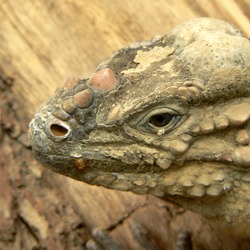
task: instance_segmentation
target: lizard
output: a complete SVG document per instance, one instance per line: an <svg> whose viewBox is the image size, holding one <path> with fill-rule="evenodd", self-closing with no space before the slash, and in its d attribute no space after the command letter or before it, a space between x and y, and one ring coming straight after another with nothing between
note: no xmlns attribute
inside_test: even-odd
<svg viewBox="0 0 250 250"><path fill-rule="evenodd" d="M200 18L187 21L173 28L168 34L155 37L149 41L138 42L114 52L108 59L100 64L89 78L83 80L74 75L68 79L62 88L58 88L53 96L38 109L29 127L29 136L35 156L43 165L59 173L83 182L108 188L132 192L143 195L150 194L179 205L202 215L211 222L226 231L240 237L250 238L250 143L250 43L237 28L227 22L211 18Z"/></svg>

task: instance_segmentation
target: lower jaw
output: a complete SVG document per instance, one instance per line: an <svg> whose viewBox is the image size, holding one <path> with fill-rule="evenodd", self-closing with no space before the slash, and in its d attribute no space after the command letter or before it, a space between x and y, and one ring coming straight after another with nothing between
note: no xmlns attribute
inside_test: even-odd
<svg viewBox="0 0 250 250"><path fill-rule="evenodd" d="M154 170L150 171L143 171L136 166L123 164L119 162L106 162L103 166L102 161L88 160L80 158L74 158L58 155L49 155L36 153L36 156L42 164L56 172L93 185L103 186L107 188L133 192L140 194L147 194L149 193L161 197L168 195L175 196L175 195L193 198L209 197L211 198L220 196L232 188L232 184L228 175L230 175L228 168L218 167L216 163L208 163L200 165L197 163L190 163L182 167L175 168L174 165L167 170L156 172ZM124 172L124 169L129 170L129 172ZM147 167L143 168L147 170Z"/></svg>

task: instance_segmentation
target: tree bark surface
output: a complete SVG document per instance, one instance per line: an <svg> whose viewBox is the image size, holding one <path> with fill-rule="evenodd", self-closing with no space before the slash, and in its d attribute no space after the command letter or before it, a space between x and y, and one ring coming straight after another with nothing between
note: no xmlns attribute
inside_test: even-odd
<svg viewBox="0 0 250 250"><path fill-rule="evenodd" d="M57 0L0 0L0 250L39 249L73 249L85 249L86 242L92 238L91 233L93 229L99 227L107 230L115 241L122 245L124 249L142 249L134 237L131 229L135 223L142 225L159 249L175 249L178 232L187 231L191 233L195 249L205 249L210 250L223 249L227 250L250 249L250 240L236 239L214 228L200 216L167 203L150 196L138 196L130 193L114 191L88 185L57 174L41 166L33 157L27 135L28 125L36 109L53 93L57 86L61 86L73 72L83 78L88 77L94 70L96 66L114 51L133 42L149 39L156 35L166 34L172 27L188 19L205 16L223 19L236 25L246 36L250 37L250 0L211 1L201 0L153 0L124 1L120 0L84 0L80 1L74 0L61 1Z"/></svg>

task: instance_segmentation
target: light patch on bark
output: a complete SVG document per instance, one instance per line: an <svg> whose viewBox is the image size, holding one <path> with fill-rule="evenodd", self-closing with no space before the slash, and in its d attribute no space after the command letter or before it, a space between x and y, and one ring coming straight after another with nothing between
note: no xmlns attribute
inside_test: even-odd
<svg viewBox="0 0 250 250"><path fill-rule="evenodd" d="M21 204L20 209L20 214L22 217L28 224L39 232L42 239L46 239L48 235L48 222L42 216L38 214L37 210L32 205L29 201L25 199Z"/></svg>

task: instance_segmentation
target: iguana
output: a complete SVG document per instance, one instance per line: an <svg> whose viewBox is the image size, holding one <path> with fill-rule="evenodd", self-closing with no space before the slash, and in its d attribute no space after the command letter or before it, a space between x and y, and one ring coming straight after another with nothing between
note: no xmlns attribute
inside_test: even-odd
<svg viewBox="0 0 250 250"><path fill-rule="evenodd" d="M166 35L147 41L135 43L116 52L107 60L98 66L95 73L87 79L82 80L75 76L67 80L63 88L57 89L54 95L38 109L30 125L29 137L37 159L44 165L59 173L90 184L103 186L107 188L129 191L139 194L150 194L172 202L199 213L229 232L242 237L250 238L250 147L249 143L250 131L250 42L233 26L223 21L209 18L201 18L188 21L174 28Z"/></svg>

